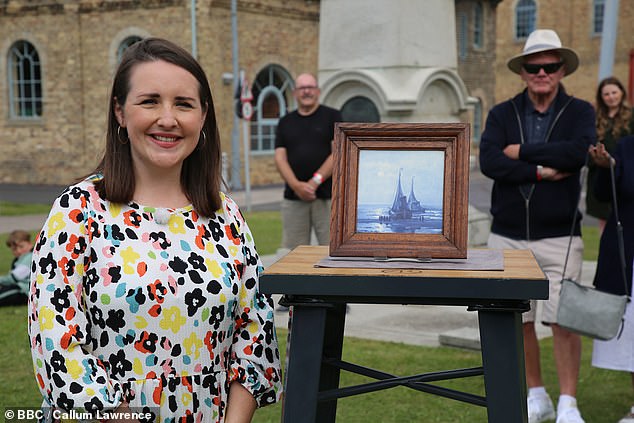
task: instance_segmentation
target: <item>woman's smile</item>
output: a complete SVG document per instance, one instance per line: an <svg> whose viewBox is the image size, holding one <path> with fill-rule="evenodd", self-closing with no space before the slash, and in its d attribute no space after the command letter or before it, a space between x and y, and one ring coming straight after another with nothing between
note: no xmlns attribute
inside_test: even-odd
<svg viewBox="0 0 634 423"><path fill-rule="evenodd" d="M206 114L199 97L199 84L195 77L183 68L164 61L160 60L138 64L132 71L130 78L130 89L124 105L115 109L120 125L127 130L134 166L137 171L163 174L167 170L180 172L183 162L194 150L202 138L201 132Z"/></svg>

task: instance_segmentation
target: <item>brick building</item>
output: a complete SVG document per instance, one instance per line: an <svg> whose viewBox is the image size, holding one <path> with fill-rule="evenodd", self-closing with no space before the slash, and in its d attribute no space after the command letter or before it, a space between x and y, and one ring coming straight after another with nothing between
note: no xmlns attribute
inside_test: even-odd
<svg viewBox="0 0 634 423"><path fill-rule="evenodd" d="M106 125L106 110L111 82L121 49L136 39L151 36L166 37L191 50L192 38L190 0L74 0L56 1L2 0L0 4L0 142L0 183L32 183L67 184L93 168L102 152ZM269 120L278 118L282 110L294 108L291 92L293 75L306 71L316 72L319 16L319 2L307 0L239 0L238 5L239 47L240 65L251 78L256 103L260 99L259 116L261 124L255 126L254 134L259 131L260 148L271 142ZM233 85L223 81L223 74L232 73L231 0L197 1L196 20L198 58L207 74L212 88L224 151L230 151L233 120ZM256 151L251 157L252 178L262 184L280 181L271 154L260 154Z"/></svg>
<svg viewBox="0 0 634 423"><path fill-rule="evenodd" d="M564 45L573 49L578 53L580 60L579 69L572 75L565 78L563 82L568 92L580 98L593 102L598 83L599 63L604 6L607 0L503 0L497 8L497 41L496 50L498 59L494 68L496 76L495 97L497 101L505 100L522 89L524 85L518 76L509 71L506 65L508 59L521 52L526 38L522 33L534 28L549 28L557 31ZM619 1L618 30L616 37L613 74L623 82L630 96L633 88L631 79L632 59L632 50L634 46L634 34L628 25L634 21L634 1Z"/></svg>
<svg viewBox="0 0 634 423"><path fill-rule="evenodd" d="M472 132L473 146L476 150L487 112L495 103L495 76L491 65L496 59L496 25L497 7L501 0L478 1L470 0L455 0L456 16L457 48L458 62L458 71L471 95L476 100L467 120L472 123Z"/></svg>
<svg viewBox="0 0 634 423"><path fill-rule="evenodd" d="M149 36L167 37L188 49L192 48L191 3L196 4L196 26L197 56L208 75L213 92L224 152L231 152L233 119L233 84L224 76L232 71L231 0L48 0L0 0L0 179L0 183L33 183L68 184L94 167L103 147L108 92L121 49L137 39ZM557 29L564 44L577 50L581 59L580 70L563 81L573 95L592 100L596 86L601 35L596 30L598 11L606 0L454 0L457 44L445 48L457 48L457 71L473 101L473 108L462 115L461 119L472 123L472 135L476 146L487 112L494 104L511 96L523 87L518 77L506 68L507 59L521 51L526 38L517 32L530 26ZM295 106L291 93L294 75L306 71L319 74L320 0L238 0L239 62L251 82L254 95L255 114L250 126L250 166L252 184L258 185L282 182L274 166L272 151L277 119ZM634 43L634 35L628 31L628 23L634 21L634 3L621 0L614 73L626 83L630 77L630 52Z"/></svg>

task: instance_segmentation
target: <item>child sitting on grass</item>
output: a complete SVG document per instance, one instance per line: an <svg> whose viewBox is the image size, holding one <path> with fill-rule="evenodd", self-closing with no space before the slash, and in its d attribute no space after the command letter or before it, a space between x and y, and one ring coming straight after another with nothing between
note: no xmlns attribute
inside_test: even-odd
<svg viewBox="0 0 634 423"><path fill-rule="evenodd" d="M14 230L10 234L6 242L6 244L11 250L15 258L12 263L11 270L5 275L0 275L0 306L11 305L26 304L28 297L30 282L30 275L33 245L31 241L31 237L29 232L21 230Z"/></svg>

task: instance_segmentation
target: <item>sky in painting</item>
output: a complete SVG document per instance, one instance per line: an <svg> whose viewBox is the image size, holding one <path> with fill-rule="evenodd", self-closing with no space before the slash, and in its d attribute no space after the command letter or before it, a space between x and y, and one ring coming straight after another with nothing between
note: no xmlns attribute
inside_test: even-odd
<svg viewBox="0 0 634 423"><path fill-rule="evenodd" d="M444 164L444 151L430 150L360 150L358 176L358 205L365 204L391 204L395 194L399 173L401 169L401 186L404 194L408 195L410 191L413 177L414 177L414 194L424 207L442 208Z"/></svg>

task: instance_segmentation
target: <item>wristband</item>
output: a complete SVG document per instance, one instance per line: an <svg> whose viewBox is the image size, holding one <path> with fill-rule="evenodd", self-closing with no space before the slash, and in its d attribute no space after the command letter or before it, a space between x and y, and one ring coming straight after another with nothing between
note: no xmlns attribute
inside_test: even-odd
<svg viewBox="0 0 634 423"><path fill-rule="evenodd" d="M323 182L323 177L320 173L316 172L315 172L312 177L311 180L317 184L318 186L322 184Z"/></svg>
<svg viewBox="0 0 634 423"><path fill-rule="evenodd" d="M542 180L542 172L543 166L541 165L537 165L536 172L536 179L538 182Z"/></svg>

